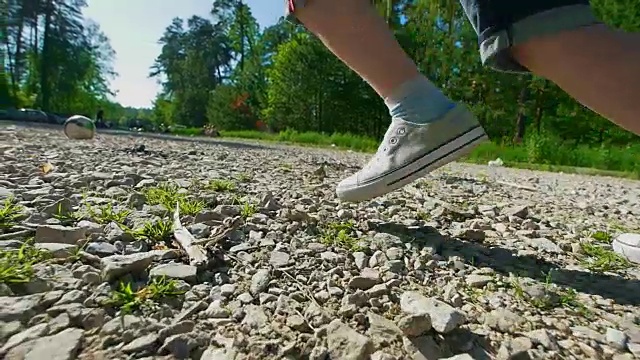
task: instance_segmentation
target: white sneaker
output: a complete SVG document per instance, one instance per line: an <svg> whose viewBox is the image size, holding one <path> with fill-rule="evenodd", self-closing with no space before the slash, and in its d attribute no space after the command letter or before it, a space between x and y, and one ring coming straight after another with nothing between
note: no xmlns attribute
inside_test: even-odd
<svg viewBox="0 0 640 360"><path fill-rule="evenodd" d="M383 195L400 188L422 177L432 171L469 153L481 143L488 140L486 133L472 113L464 105L457 105L439 120L425 124L418 124L410 123L398 118L394 118L382 142L373 158L358 172L340 182L336 190L338 196L341 200L354 202L368 200Z"/></svg>
<svg viewBox="0 0 640 360"><path fill-rule="evenodd" d="M613 240L612 245L613 250L620 255L626 259L637 264L640 264L640 234L630 233L623 233L618 236Z"/></svg>

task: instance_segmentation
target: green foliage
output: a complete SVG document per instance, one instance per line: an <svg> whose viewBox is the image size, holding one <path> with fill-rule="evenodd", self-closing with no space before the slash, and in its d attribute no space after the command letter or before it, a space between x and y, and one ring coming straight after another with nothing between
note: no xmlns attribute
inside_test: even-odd
<svg viewBox="0 0 640 360"><path fill-rule="evenodd" d="M231 181L223 179L211 179L207 185L207 189L208 189L215 192L232 192L236 190L236 188L235 184Z"/></svg>
<svg viewBox="0 0 640 360"><path fill-rule="evenodd" d="M23 207L18 204L14 198L6 198L0 208L0 231L9 229L15 225L22 215Z"/></svg>
<svg viewBox="0 0 640 360"><path fill-rule="evenodd" d="M321 232L321 242L329 246L340 247L352 251L358 251L362 250L358 243L355 224L352 220L348 222L343 222L329 223Z"/></svg>
<svg viewBox="0 0 640 360"><path fill-rule="evenodd" d="M632 144L624 145L608 144L596 145L587 143L579 144L562 140L552 135L538 135L534 133L528 137L520 144L513 144L509 139L503 142L497 141L484 143L464 160L471 162L485 164L489 161L498 158L502 159L507 166L537 170L571 172L618 176L633 178L640 178L640 145ZM331 135L314 132L300 132L293 130L288 130L277 133L270 133L253 131L222 131L221 135L226 138L236 138L289 143L301 145L329 147L365 152L375 152L379 144L376 139L359 135L333 133ZM200 135L199 129L184 129L181 134L190 135ZM588 169L599 169L602 171L588 170Z"/></svg>
<svg viewBox="0 0 640 360"><path fill-rule="evenodd" d="M0 107L35 107L47 111L62 113L75 113L93 115L98 107L117 106L107 99L111 93L107 83L116 75L111 65L115 55L107 38L96 23L84 18L82 12L86 5L86 1L74 1L52 0L37 6L30 0L7 1L5 18L10 20L0 22L0 33L4 35L0 59L8 72L8 76L0 76L0 96L1 102Z"/></svg>
<svg viewBox="0 0 640 360"><path fill-rule="evenodd" d="M10 284L19 283L25 283L31 281L34 272L33 265L48 259L51 255L47 252L36 248L29 242L25 242L19 249L6 249L0 250L0 283Z"/></svg>
<svg viewBox="0 0 640 360"><path fill-rule="evenodd" d="M207 109L207 117L210 124L222 129L254 129L258 118L253 114L252 108L245 102L249 94L244 94L236 87L229 85L219 85L211 94Z"/></svg>
<svg viewBox="0 0 640 360"><path fill-rule="evenodd" d="M243 218L246 219L252 216L258 212L258 205L247 202L243 202L241 205L240 213Z"/></svg>
<svg viewBox="0 0 640 360"><path fill-rule="evenodd" d="M133 236L134 238L148 242L150 244L155 244L169 241L171 239L173 232L173 225L172 221L166 219L162 219L154 222L148 222L144 224L141 228L132 230L125 227L125 230Z"/></svg>
<svg viewBox="0 0 640 360"><path fill-rule="evenodd" d="M613 251L599 245L587 243L582 243L581 248L586 257L582 261L582 265L589 270L596 272L612 272L626 269L630 267L631 265L628 260Z"/></svg>
<svg viewBox="0 0 640 360"><path fill-rule="evenodd" d="M161 205L169 211L173 212L176 207L176 203L178 205L180 214L185 215L196 215L206 208L204 202L199 200L190 198L175 185L170 183L163 183L156 187L147 188L144 192L147 202L152 205Z"/></svg>
<svg viewBox="0 0 640 360"><path fill-rule="evenodd" d="M179 296L185 293L178 289L176 281L172 279L168 279L164 277L153 278L149 284L135 291L133 285L129 283L120 282L117 290L113 291L112 297L107 304L119 308L123 314L129 314L139 309L151 301L158 301L164 298Z"/></svg>
<svg viewBox="0 0 640 360"><path fill-rule="evenodd" d="M100 224L105 224L109 223L114 222L118 224L123 224L128 216L131 214L131 210L125 209L115 209L112 203L107 204L99 207L97 209L91 205L87 203L87 210L90 218Z"/></svg>
<svg viewBox="0 0 640 360"><path fill-rule="evenodd" d="M67 209L63 208L62 204L59 204L56 211L52 216L59 221L62 225L71 226L75 225L78 222L83 219L83 215L81 212L73 211L67 211Z"/></svg>

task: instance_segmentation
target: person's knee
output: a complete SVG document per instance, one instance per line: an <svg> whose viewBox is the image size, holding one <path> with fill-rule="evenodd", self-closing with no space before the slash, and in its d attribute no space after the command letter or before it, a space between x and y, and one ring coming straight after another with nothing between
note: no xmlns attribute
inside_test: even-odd
<svg viewBox="0 0 640 360"><path fill-rule="evenodd" d="M519 72L529 72L527 66L520 61L517 54L520 47L554 37L559 34L586 26L601 23L595 17L589 4L588 0L524 0L520 2L507 1L467 0L460 0L461 4L478 35L480 56L483 63L497 70Z"/></svg>

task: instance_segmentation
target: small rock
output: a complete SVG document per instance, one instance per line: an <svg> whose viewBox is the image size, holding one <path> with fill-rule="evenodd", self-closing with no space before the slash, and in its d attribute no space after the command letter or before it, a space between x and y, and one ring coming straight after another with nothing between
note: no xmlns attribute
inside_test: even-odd
<svg viewBox="0 0 640 360"><path fill-rule="evenodd" d="M144 253L138 253L126 255L115 255L107 257L101 259L102 267L102 276L105 281L110 282L121 276L131 273L139 273L143 271L148 267L149 267L156 257L156 254L149 252Z"/></svg>
<svg viewBox="0 0 640 360"><path fill-rule="evenodd" d="M268 269L259 269L252 277L251 281L250 290L251 294L255 295L264 292L268 288L270 279L270 274Z"/></svg>
<svg viewBox="0 0 640 360"><path fill-rule="evenodd" d="M398 321L398 326L406 336L414 337L421 336L432 328L430 316L426 314L419 315L408 315L401 317Z"/></svg>
<svg viewBox="0 0 640 360"><path fill-rule="evenodd" d="M527 353L533 346L531 340L527 337L519 337L514 339L505 341L502 345L498 351L497 358L499 360L503 360L518 359Z"/></svg>
<svg viewBox="0 0 640 360"><path fill-rule="evenodd" d="M410 291L402 293L400 300L400 305L403 312L410 315L418 316L427 314L430 317L433 329L441 333L448 333L465 322L465 315L460 311L445 303L434 298L428 298L416 292Z"/></svg>
<svg viewBox="0 0 640 360"><path fill-rule="evenodd" d="M122 351L126 353L134 353L146 351L153 351L158 345L159 340L158 335L154 334L149 334L135 339L123 347Z"/></svg>
<svg viewBox="0 0 640 360"><path fill-rule="evenodd" d="M623 350L627 347L627 343L628 337L625 333L616 329L611 328L607 328L605 338L606 336L606 341L609 345L618 350Z"/></svg>
<svg viewBox="0 0 640 360"><path fill-rule="evenodd" d="M381 281L380 277L379 272L373 269L369 268L362 269L361 275L352 277L348 285L349 287L357 289L365 290L369 289Z"/></svg>
<svg viewBox="0 0 640 360"><path fill-rule="evenodd" d="M172 279L176 279L185 281L189 283L193 283L196 281L197 271L197 267L189 265L176 263L165 264L159 265L151 269L148 275L153 278L156 277L166 277Z"/></svg>
<svg viewBox="0 0 640 360"><path fill-rule="evenodd" d="M52 243L76 245L79 240L83 240L86 236L86 232L84 229L77 227L68 227L60 225L41 225L37 227L35 237L35 242L40 243Z"/></svg>
<svg viewBox="0 0 640 360"><path fill-rule="evenodd" d="M75 328L69 328L57 334L50 336L40 338L35 341L24 358L26 360L40 360L44 359L51 360L70 360L77 359L77 355L84 337L83 330Z"/></svg>
<svg viewBox="0 0 640 360"><path fill-rule="evenodd" d="M271 253L269 262L272 266L277 267L283 267L288 265L290 260L290 255L286 253L279 251L272 251Z"/></svg>
<svg viewBox="0 0 640 360"><path fill-rule="evenodd" d="M351 360L365 360L373 351L373 343L369 338L359 333L337 319L335 319L326 326L328 352L332 359Z"/></svg>
<svg viewBox="0 0 640 360"><path fill-rule="evenodd" d="M507 309L496 309L485 315L485 319L484 323L491 328L506 333L513 332L517 331L522 324L524 324L525 320L522 316L518 315Z"/></svg>

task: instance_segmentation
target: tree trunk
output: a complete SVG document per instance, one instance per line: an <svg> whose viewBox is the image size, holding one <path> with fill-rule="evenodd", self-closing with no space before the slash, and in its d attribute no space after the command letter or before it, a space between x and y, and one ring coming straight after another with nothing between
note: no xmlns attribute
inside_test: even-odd
<svg viewBox="0 0 640 360"><path fill-rule="evenodd" d="M240 70L243 71L245 66L245 29L245 25L244 6L242 0L239 0L237 6L237 12L239 17L238 22L239 20L240 30Z"/></svg>
<svg viewBox="0 0 640 360"><path fill-rule="evenodd" d="M516 132L513 141L516 145L517 144L521 143L525 135L526 123L526 102L528 98L529 94L529 88L525 85L520 91L518 103L519 107L518 113L516 121Z"/></svg>
<svg viewBox="0 0 640 360"><path fill-rule="evenodd" d="M20 7L17 23L16 38L13 70L11 74L12 88L14 98L17 99L18 97L21 69L21 63L23 59L23 37L25 16L25 12L24 3Z"/></svg>
<svg viewBox="0 0 640 360"><path fill-rule="evenodd" d="M41 96L40 100L41 110L48 111L50 106L50 100L51 90L49 86L50 62L48 56L50 54L51 46L51 38L50 40L53 12L53 0L47 0L45 6L44 34L43 39L43 46L41 60L41 65L40 88Z"/></svg>
<svg viewBox="0 0 640 360"><path fill-rule="evenodd" d="M544 111L543 107L540 105L538 105L536 109L536 113L534 121L534 124L536 131L537 134L540 134L541 130L541 121Z"/></svg>

